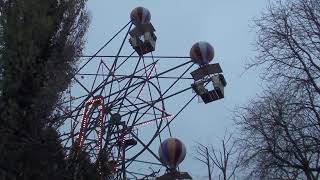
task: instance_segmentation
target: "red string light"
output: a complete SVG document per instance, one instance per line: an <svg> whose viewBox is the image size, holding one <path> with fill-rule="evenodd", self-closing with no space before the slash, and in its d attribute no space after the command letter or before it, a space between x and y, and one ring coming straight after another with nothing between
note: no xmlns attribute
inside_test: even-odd
<svg viewBox="0 0 320 180"><path fill-rule="evenodd" d="M101 96L97 96L92 99L93 100L88 100L85 104L85 108L83 114L81 122L79 137L79 141L78 144L79 150L82 149L84 141L85 140L84 137L87 131L88 123L88 119L89 113L94 106L98 105L98 108L100 112L99 117L99 124L100 128L98 134L98 144L99 152L102 147L102 139L103 121L105 114L104 102L104 98Z"/></svg>

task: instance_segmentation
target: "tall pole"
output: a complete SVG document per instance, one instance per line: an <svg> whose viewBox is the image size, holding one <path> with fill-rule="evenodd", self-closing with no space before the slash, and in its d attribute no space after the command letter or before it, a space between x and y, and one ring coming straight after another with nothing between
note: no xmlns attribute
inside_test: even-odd
<svg viewBox="0 0 320 180"><path fill-rule="evenodd" d="M205 146L206 150L206 156L207 162L208 172L209 180L212 180L211 175L210 161L209 156L208 148L206 147Z"/></svg>
<svg viewBox="0 0 320 180"><path fill-rule="evenodd" d="M123 176L123 180L126 180L126 174L125 159L125 144L123 144L122 149L122 168Z"/></svg>

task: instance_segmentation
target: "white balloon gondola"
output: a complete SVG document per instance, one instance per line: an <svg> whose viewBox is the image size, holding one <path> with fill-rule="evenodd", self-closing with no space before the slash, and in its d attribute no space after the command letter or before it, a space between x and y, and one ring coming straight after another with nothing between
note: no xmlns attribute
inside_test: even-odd
<svg viewBox="0 0 320 180"><path fill-rule="evenodd" d="M209 64L214 58L214 49L209 43L205 42L198 42L193 45L190 51L190 56L192 61L200 66L196 71L190 72L195 82L191 86L197 95L199 95L203 102L207 104L208 103L224 98L224 88L226 85L226 81L222 73L223 72L219 64L220 63ZM213 86L214 87L208 90L206 87L211 81Z"/></svg>
<svg viewBox="0 0 320 180"><path fill-rule="evenodd" d="M160 177L156 178L156 180L177 180L175 179L184 180L188 180L192 179L190 175L186 172L179 172L177 169L178 165L183 161L186 155L186 150L185 146L179 139L175 138L168 138L162 142L159 148L159 155L162 162L162 163L168 167L167 172L167 173Z"/></svg>
<svg viewBox="0 0 320 180"><path fill-rule="evenodd" d="M148 9L147 9L143 7L138 7L134 9L133 9L130 16L131 20L131 21L135 26L129 33L131 37L130 37L129 41L134 50L141 56L155 50L155 46L157 38L154 33L156 31L150 21L151 19L151 15Z"/></svg>

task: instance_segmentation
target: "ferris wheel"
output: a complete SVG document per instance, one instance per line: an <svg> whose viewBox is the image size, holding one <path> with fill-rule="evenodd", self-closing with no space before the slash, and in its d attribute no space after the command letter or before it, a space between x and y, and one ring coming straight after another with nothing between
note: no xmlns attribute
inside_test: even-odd
<svg viewBox="0 0 320 180"><path fill-rule="evenodd" d="M190 56L161 56L152 54L156 49L157 38L154 27L150 21L151 17L150 13L146 8L138 7L132 11L130 16L131 20L123 27L92 56L83 56L83 62L73 77L71 86L66 92L65 100L62 105L62 112L60 128L61 138L64 146L68 149L69 157L77 158L83 152L89 154L91 161L97 162L97 167L102 179L136 179L156 176L160 169L170 171L175 168L172 164L177 165L179 160L175 163L168 164L158 153L158 147L165 140L174 136L170 125L187 106L197 97L201 102L208 103L224 98L224 89L226 83L219 63L209 64L214 57L214 49L208 42L195 42L190 51ZM111 41L116 41L122 33L121 43L115 54L111 55L106 48L110 46ZM122 55L129 50L128 55Z"/></svg>

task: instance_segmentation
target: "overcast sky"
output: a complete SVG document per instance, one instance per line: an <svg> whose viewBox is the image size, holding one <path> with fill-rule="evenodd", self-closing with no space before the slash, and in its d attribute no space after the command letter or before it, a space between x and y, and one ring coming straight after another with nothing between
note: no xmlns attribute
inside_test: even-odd
<svg viewBox="0 0 320 180"><path fill-rule="evenodd" d="M91 12L92 20L87 38L87 42L85 54L91 55L97 50L124 25L129 21L129 16L132 9L138 6L142 6L148 8L151 13L151 21L156 29L156 34L158 38L156 51L153 53L156 55L188 56L191 46L198 41L207 41L211 43L215 50L215 61L220 63L225 75L228 84L225 90L225 99L208 104L199 103L195 100L191 104L173 123L171 128L175 137L179 138L185 143L188 153L186 159L181 165L180 169L188 172L193 175L195 178L206 175L202 165L191 157L193 144L193 141L198 141L205 144L212 144L219 149L219 139L223 138L226 130L232 132L234 128L232 118L232 112L236 106L246 103L251 98L261 91L258 71L254 71L244 72L245 63L249 61L255 54L253 45L255 37L252 20L260 14L267 5L267 0L151 0L90 0L88 3L88 8ZM190 92L186 98L190 98L194 95ZM120 46L116 45L112 48L116 49Z"/></svg>

